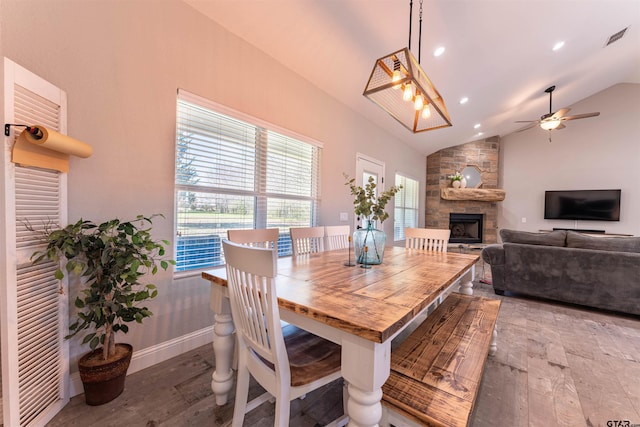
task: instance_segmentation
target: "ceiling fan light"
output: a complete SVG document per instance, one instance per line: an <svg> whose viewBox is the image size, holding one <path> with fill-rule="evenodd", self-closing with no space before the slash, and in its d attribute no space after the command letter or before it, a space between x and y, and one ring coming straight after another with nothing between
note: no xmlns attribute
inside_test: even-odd
<svg viewBox="0 0 640 427"><path fill-rule="evenodd" d="M561 124L561 120L550 120L548 121L544 121L540 123L540 127L545 130L551 130L555 129Z"/></svg>

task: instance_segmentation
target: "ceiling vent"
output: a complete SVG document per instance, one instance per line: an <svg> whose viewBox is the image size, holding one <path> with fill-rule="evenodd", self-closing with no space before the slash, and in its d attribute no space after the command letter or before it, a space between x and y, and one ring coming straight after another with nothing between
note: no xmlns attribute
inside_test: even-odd
<svg viewBox="0 0 640 427"><path fill-rule="evenodd" d="M621 39L625 34L628 28L628 27L610 36L605 46L605 47Z"/></svg>

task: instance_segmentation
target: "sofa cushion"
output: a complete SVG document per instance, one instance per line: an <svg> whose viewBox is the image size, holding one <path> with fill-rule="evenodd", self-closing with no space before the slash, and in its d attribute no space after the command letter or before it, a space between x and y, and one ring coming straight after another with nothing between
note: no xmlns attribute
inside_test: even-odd
<svg viewBox="0 0 640 427"><path fill-rule="evenodd" d="M537 233L505 229L501 229L500 233L503 243L513 243L552 246L565 246L566 236L567 232L563 230L557 230L546 233Z"/></svg>
<svg viewBox="0 0 640 427"><path fill-rule="evenodd" d="M624 252L640 253L640 237L598 237L586 235L576 232L568 231L566 239L567 241L567 247L576 248Z"/></svg>

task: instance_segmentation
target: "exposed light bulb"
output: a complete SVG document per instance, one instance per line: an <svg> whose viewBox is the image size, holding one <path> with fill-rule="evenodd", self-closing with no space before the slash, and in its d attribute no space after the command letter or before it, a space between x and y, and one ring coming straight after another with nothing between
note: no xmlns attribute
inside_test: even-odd
<svg viewBox="0 0 640 427"><path fill-rule="evenodd" d="M397 83L401 80L402 76L400 70L396 70L393 72L392 79L392 83ZM393 89L397 90L398 89L402 86L399 84L394 84Z"/></svg>
<svg viewBox="0 0 640 427"><path fill-rule="evenodd" d="M422 117L423 119L427 119L431 117L431 110L429 104L427 104L423 107L422 112Z"/></svg>
<svg viewBox="0 0 640 427"><path fill-rule="evenodd" d="M405 86L403 93L403 100L406 101L410 101L413 97L413 91L410 83L407 83Z"/></svg>
<svg viewBox="0 0 640 427"><path fill-rule="evenodd" d="M415 110L419 111L422 110L422 109L424 105L423 97L421 94L417 94L414 101L414 106Z"/></svg>
<svg viewBox="0 0 640 427"><path fill-rule="evenodd" d="M545 130L551 130L555 129L561 124L561 120L551 120L549 121L544 121L540 123L540 127Z"/></svg>

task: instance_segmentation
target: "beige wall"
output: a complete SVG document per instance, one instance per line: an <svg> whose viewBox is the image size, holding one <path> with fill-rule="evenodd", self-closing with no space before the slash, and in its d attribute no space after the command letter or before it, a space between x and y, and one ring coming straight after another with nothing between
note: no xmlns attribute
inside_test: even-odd
<svg viewBox="0 0 640 427"><path fill-rule="evenodd" d="M163 213L167 219L155 222L155 237L172 239L174 216L173 199L176 89L180 88L323 142L321 224L338 224L338 211L352 213L352 200L344 186L343 171L354 176L356 152L386 161L387 182L393 182L394 172L399 171L420 179L422 189L425 181L425 156L415 152L267 56L204 17L179 0L146 1L0 0L0 53L66 91L68 96L68 134L94 146L94 155L87 160L72 159L69 177L69 221L82 217L98 221L113 217L129 218L139 214ZM139 350L211 325L213 317L208 308L209 288L199 276L175 280L167 273L157 277L161 295L150 304L154 316L119 340L131 343ZM86 350L72 345L72 360ZM392 233L392 219L384 223L387 233Z"/></svg>
<svg viewBox="0 0 640 427"><path fill-rule="evenodd" d="M502 137L500 185L506 190L506 199L501 203L498 222L499 228L509 228L532 231L557 227L575 228L575 220L543 220L544 190L587 189L621 189L621 220L617 222L579 221L578 228L593 229L603 229L608 232L640 235L640 113L640 84L619 84L572 105L570 114L578 114L600 111L601 116L567 122L565 129L551 132L552 142L548 141L548 132L537 128ZM521 222L526 217L526 223Z"/></svg>

